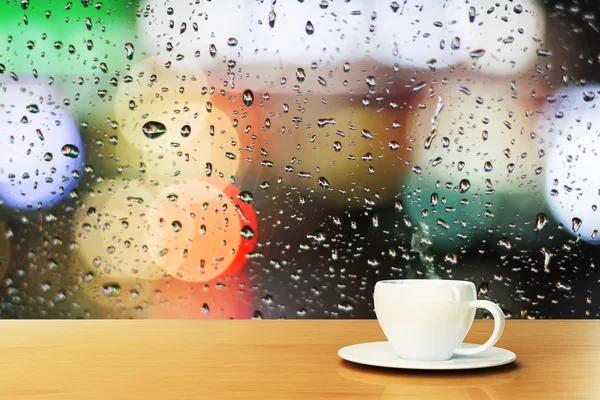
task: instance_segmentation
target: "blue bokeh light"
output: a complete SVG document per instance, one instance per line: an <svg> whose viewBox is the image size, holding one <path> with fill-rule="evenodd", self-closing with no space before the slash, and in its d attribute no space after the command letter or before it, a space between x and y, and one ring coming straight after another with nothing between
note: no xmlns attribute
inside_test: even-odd
<svg viewBox="0 0 600 400"><path fill-rule="evenodd" d="M0 159L0 198L6 206L21 209L49 208L66 199L78 183L84 161L83 144L75 122L65 109L62 98L57 91L47 85L38 83L28 84L15 83L0 84L0 126L4 126L4 131L0 135L0 148L2 152Z"/></svg>

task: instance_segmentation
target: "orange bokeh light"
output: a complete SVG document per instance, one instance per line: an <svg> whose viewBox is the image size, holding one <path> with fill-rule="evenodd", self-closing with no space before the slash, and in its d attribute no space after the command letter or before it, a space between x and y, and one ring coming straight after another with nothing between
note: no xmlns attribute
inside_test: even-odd
<svg viewBox="0 0 600 400"><path fill-rule="evenodd" d="M154 233L149 238L159 250L158 255L168 274L185 281L205 282L218 277L226 271L230 274L235 273L246 262L246 255L253 250L256 242L255 233L257 229L257 221L252 206L237 198L240 192L235 186L217 178L204 178L196 180L190 180L164 188L157 200L155 211L150 220L149 232Z"/></svg>

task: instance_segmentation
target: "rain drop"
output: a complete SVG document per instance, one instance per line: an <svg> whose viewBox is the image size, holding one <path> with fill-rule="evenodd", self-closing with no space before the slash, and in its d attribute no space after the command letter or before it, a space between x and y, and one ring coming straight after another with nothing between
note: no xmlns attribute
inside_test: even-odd
<svg viewBox="0 0 600 400"><path fill-rule="evenodd" d="M35 114L39 113L39 107L36 105L35 104L31 104L26 107L27 111L28 111L33 114Z"/></svg>
<svg viewBox="0 0 600 400"><path fill-rule="evenodd" d="M460 193L464 193L468 191L471 186L471 184L468 179L464 179L460 181L459 186L459 191Z"/></svg>
<svg viewBox="0 0 600 400"><path fill-rule="evenodd" d="M190 125L184 125L181 129L181 136L185 138L190 136L191 132L191 128Z"/></svg>
<svg viewBox="0 0 600 400"><path fill-rule="evenodd" d="M544 227L548 221L548 218L546 214L544 213L538 213L536 217L535 230L536 231L541 231Z"/></svg>
<svg viewBox="0 0 600 400"><path fill-rule="evenodd" d="M126 55L128 60L132 60L134 56L135 50L133 44L129 43L125 43L124 47L126 51Z"/></svg>
<svg viewBox="0 0 600 400"><path fill-rule="evenodd" d="M254 202L254 199L253 194L247 191L243 191L238 194L237 198L241 200L242 202L246 204L250 204Z"/></svg>
<svg viewBox="0 0 600 400"><path fill-rule="evenodd" d="M182 228L182 223L176 220L172 222L171 227L172 231L177 232L179 232Z"/></svg>
<svg viewBox="0 0 600 400"><path fill-rule="evenodd" d="M79 157L80 152L78 147L74 145L70 144L67 144L62 147L62 154L67 157L71 158L75 158Z"/></svg>
<svg viewBox="0 0 600 400"><path fill-rule="evenodd" d="M153 121L149 121L143 125L142 129L145 136L151 139L155 139L165 134L167 130L165 125L159 122Z"/></svg>
<svg viewBox="0 0 600 400"><path fill-rule="evenodd" d="M102 286L102 292L105 296L112 297L118 296L121 290L121 286L116 283L109 283Z"/></svg>
<svg viewBox="0 0 600 400"><path fill-rule="evenodd" d="M254 238L255 234L254 230L250 227L248 226L244 226L241 231L240 234L243 238L247 240L252 240L250 239Z"/></svg>
<svg viewBox="0 0 600 400"><path fill-rule="evenodd" d="M578 232L582 224L582 220L576 217L572 218L572 231L574 232Z"/></svg>
<svg viewBox="0 0 600 400"><path fill-rule="evenodd" d="M586 90L587 91L583 91L583 97L584 101L589 102L594 100L595 96L595 92Z"/></svg>
<svg viewBox="0 0 600 400"><path fill-rule="evenodd" d="M252 105L254 101L254 96L252 91L248 89L243 92L243 103L248 107Z"/></svg>
<svg viewBox="0 0 600 400"><path fill-rule="evenodd" d="M313 34L315 29L313 25L310 21L307 21L305 28L305 30L308 35L312 35Z"/></svg>

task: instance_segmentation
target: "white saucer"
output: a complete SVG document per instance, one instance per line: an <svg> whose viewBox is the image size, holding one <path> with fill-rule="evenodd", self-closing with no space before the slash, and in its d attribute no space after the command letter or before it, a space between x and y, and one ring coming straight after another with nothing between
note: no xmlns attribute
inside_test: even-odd
<svg viewBox="0 0 600 400"><path fill-rule="evenodd" d="M397 356L389 342L375 342L352 345L343 348L338 351L338 355L343 359L352 362L367 365L380 367L406 369L431 370L457 370L486 368L504 365L512 362L516 359L516 355L511 351L496 347L494 347L482 353L471 356L455 356L451 359L447 361L411 361L402 359ZM463 343L461 347L467 348L478 347L475 344Z"/></svg>

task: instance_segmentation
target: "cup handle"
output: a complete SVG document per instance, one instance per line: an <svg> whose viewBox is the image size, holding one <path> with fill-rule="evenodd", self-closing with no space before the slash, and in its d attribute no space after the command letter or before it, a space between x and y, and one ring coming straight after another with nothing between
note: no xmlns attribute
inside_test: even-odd
<svg viewBox="0 0 600 400"><path fill-rule="evenodd" d="M469 308L481 308L490 312L494 319L494 330L490 338L483 345L473 348L457 348L454 352L455 355L463 355L468 356L478 354L494 346L500 338L503 332L505 325L505 320L504 315L500 307L491 301L483 300L475 300L469 303Z"/></svg>

